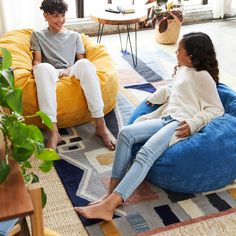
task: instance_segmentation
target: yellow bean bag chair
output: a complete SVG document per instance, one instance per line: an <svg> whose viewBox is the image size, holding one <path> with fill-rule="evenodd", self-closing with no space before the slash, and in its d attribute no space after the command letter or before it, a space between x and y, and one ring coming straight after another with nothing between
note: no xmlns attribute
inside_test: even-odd
<svg viewBox="0 0 236 236"><path fill-rule="evenodd" d="M12 66L14 73L16 87L23 87L23 104L24 116L31 115L39 110L37 99L36 88L34 77L32 73L32 53L30 50L30 38L32 33L32 29L24 29L20 30L14 30L7 33L0 38L0 47L8 49L11 53L13 62ZM72 77L65 77L57 82L57 102L58 106L57 111L58 127L63 128L81 124L87 122L92 119L91 115L88 109L86 100L79 81ZM117 97L119 84L118 81L118 74L113 61L103 45L95 43L92 39L87 36L82 34L82 38L86 51L86 56L95 66L97 70L97 74L100 80L101 89L104 102L104 113L107 114L115 107ZM27 123L31 123L43 128L40 118L32 118L27 120Z"/></svg>

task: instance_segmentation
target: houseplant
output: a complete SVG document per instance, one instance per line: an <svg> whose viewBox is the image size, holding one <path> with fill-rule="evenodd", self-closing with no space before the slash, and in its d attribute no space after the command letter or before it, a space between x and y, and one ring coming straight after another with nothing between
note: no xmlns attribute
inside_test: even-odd
<svg viewBox="0 0 236 236"><path fill-rule="evenodd" d="M44 149L44 138L39 128L33 125L27 125L23 120L27 117L23 117L22 98L22 88L16 88L14 82L14 76L10 66L12 61L11 56L7 49L0 48L2 55L2 59L0 62L0 105L2 109L0 111L0 129L3 139L2 147L5 151L0 152L0 185L6 179L10 171L10 167L9 162L11 158L18 162L20 166L22 174L26 183L34 183L39 181L38 177L34 173L31 165L30 158L34 157L40 160L39 169L44 172L48 172L52 168L54 160L58 160L59 158L55 151L51 149ZM42 119L42 121L48 128L52 128L52 123L45 113L39 111L31 117L38 116ZM43 206L46 201L45 194L43 194Z"/></svg>
<svg viewBox="0 0 236 236"><path fill-rule="evenodd" d="M148 20L146 24L146 25L150 25L156 29L155 34L155 38L157 42L164 44L174 44L177 40L179 36L180 29L183 19L182 9L182 5L171 2L160 0L156 0L156 5L151 8L148 15Z"/></svg>

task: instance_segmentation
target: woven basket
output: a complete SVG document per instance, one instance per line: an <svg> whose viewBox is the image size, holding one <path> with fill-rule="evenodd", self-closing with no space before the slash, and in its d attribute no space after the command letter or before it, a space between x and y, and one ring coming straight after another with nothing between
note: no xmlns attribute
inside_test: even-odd
<svg viewBox="0 0 236 236"><path fill-rule="evenodd" d="M176 21L175 19L169 19L168 22L168 26L166 31L161 33L159 32L158 25L156 25L155 30L155 38L156 42L160 43L161 44L175 44L178 39L180 31L181 23Z"/></svg>

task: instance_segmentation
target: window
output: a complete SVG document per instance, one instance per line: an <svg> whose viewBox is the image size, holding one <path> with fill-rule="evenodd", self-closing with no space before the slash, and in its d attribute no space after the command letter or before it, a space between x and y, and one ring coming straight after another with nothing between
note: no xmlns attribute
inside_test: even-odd
<svg viewBox="0 0 236 236"><path fill-rule="evenodd" d="M83 4L84 9L83 13L84 17L89 17L89 16L94 9L97 9L102 6L108 2L108 0L67 0L65 1L69 4L68 5L67 19L82 18L80 17L82 16L78 17L81 12L78 8L77 10L77 6L80 6L80 4ZM184 6L198 5L202 5L203 2L208 1L209 3L215 1L213 0L183 0L181 1ZM131 4L134 1L132 0L113 0L112 2L115 4L122 4L122 2L125 2L130 1ZM147 1L143 0L136 0L137 1L143 1L144 3Z"/></svg>
<svg viewBox="0 0 236 236"><path fill-rule="evenodd" d="M90 14L93 10L98 8L103 5L107 3L107 0L71 0L66 0L66 1L68 4L68 11L66 15L67 17L67 19L80 18L81 18L79 14L80 12L78 8L77 10L77 6L82 6L79 4L83 4L84 9L83 13L84 17L89 17Z"/></svg>
<svg viewBox="0 0 236 236"><path fill-rule="evenodd" d="M85 17L89 17L91 13L94 9L98 9L108 2L108 0L65 0L68 4L68 11L66 15L67 19L72 19ZM212 7L215 0L181 0L181 2L184 6L188 8L193 6L195 8L201 5L206 3ZM235 15L236 11L236 1L231 1L231 10L230 15ZM117 4L122 4L122 2L126 2L127 4L127 1L133 2L133 0L112 0L113 3L119 5ZM141 1L145 3L148 0L134 0L134 2L137 1L140 3ZM81 4L83 9L80 8Z"/></svg>

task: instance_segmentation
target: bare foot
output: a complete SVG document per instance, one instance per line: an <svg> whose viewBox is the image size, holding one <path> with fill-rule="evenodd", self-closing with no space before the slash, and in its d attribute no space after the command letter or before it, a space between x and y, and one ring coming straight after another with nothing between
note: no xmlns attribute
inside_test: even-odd
<svg viewBox="0 0 236 236"><path fill-rule="evenodd" d="M108 192L105 194L100 198L93 202L89 203L89 205L94 205L99 203L106 199L107 197L111 195L113 191L119 183L120 181L119 179L111 178L110 181L108 189Z"/></svg>
<svg viewBox="0 0 236 236"><path fill-rule="evenodd" d="M46 145L47 148L51 148L55 150L56 150L58 143L60 143L62 140L60 135L58 131L59 130L48 130L48 141Z"/></svg>
<svg viewBox="0 0 236 236"><path fill-rule="evenodd" d="M101 219L107 221L108 221L112 220L114 212L114 210L122 203L122 199L117 195L118 194L112 193L106 199L99 203L94 205L91 205L83 207L75 207L76 212L89 219Z"/></svg>
<svg viewBox="0 0 236 236"><path fill-rule="evenodd" d="M116 139L115 138L107 127L106 126L104 127L97 127L96 130L96 135L100 137L108 148L111 150L115 150L116 143Z"/></svg>
<svg viewBox="0 0 236 236"><path fill-rule="evenodd" d="M102 138L103 141L107 147L111 150L115 150L116 140L115 138L107 127L105 122L104 117L99 117L101 118L95 118L96 128L96 135Z"/></svg>
<svg viewBox="0 0 236 236"><path fill-rule="evenodd" d="M103 204L102 202L95 205L91 205L83 207L75 207L76 212L77 212L81 215L89 219L99 219L103 220L108 221L112 220L113 216L113 210L109 210L104 206L104 202Z"/></svg>
<svg viewBox="0 0 236 236"><path fill-rule="evenodd" d="M109 193L105 194L103 196L99 198L95 201L88 204L90 207L90 205L94 205L100 203L104 200L109 196Z"/></svg>

